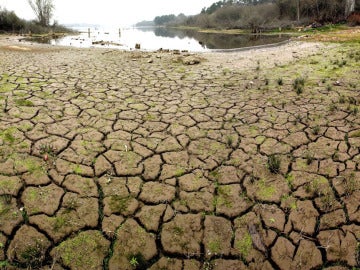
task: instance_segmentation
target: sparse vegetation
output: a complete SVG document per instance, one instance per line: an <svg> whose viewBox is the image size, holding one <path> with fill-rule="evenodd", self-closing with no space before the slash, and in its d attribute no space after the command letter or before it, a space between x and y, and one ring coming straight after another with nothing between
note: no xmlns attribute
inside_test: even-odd
<svg viewBox="0 0 360 270"><path fill-rule="evenodd" d="M19 162L27 169L27 171L31 174L36 175L38 176L46 174L46 168L43 166L44 165L36 160L32 159L27 159Z"/></svg>
<svg viewBox="0 0 360 270"><path fill-rule="evenodd" d="M323 177L319 177L319 178L314 179L305 185L305 191L310 194L319 196L325 193L325 187L327 187L327 179Z"/></svg>
<svg viewBox="0 0 360 270"><path fill-rule="evenodd" d="M6 214L10 211L10 207L8 203L0 197L0 217Z"/></svg>
<svg viewBox="0 0 360 270"><path fill-rule="evenodd" d="M70 268L79 269L96 269L100 268L101 264L98 258L92 255L97 255L106 252L101 234L100 232L96 231L85 231L81 232L75 236L64 241L54 249L54 252L64 265Z"/></svg>
<svg viewBox="0 0 360 270"><path fill-rule="evenodd" d="M23 99L18 99L14 101L16 102L15 103L19 106L31 107L35 105L34 104L32 101Z"/></svg>
<svg viewBox="0 0 360 270"><path fill-rule="evenodd" d="M144 257L141 253L136 253L138 254L130 254L128 257L130 266L134 269L147 269L147 263Z"/></svg>
<svg viewBox="0 0 360 270"><path fill-rule="evenodd" d="M280 168L281 162L280 158L276 155L273 154L269 156L268 155L267 166L270 172L276 174L280 172Z"/></svg>
<svg viewBox="0 0 360 270"><path fill-rule="evenodd" d="M305 83L305 79L303 77L299 77L295 79L293 84L293 88L298 95L302 94L304 90Z"/></svg>
<svg viewBox="0 0 360 270"><path fill-rule="evenodd" d="M296 210L297 208L297 200L293 197L289 195L283 195L281 198L281 202L284 206L285 210L288 212L292 210Z"/></svg>
<svg viewBox="0 0 360 270"><path fill-rule="evenodd" d="M286 181L290 189L293 189L294 176L291 174L287 174L285 180L286 178Z"/></svg>
<svg viewBox="0 0 360 270"><path fill-rule="evenodd" d="M343 180L344 189L346 196L350 196L353 192L359 188L359 185L355 178L355 175L353 171L349 176L345 177Z"/></svg>
<svg viewBox="0 0 360 270"><path fill-rule="evenodd" d="M260 179L257 183L256 185L258 190L257 194L259 195L259 199L264 200L271 198L276 191L276 190L274 186L267 183L266 183L264 179Z"/></svg>
<svg viewBox="0 0 360 270"><path fill-rule="evenodd" d="M54 220L53 227L55 232L57 232L58 231L69 223L69 221L68 221L66 216L65 215L61 215L54 218Z"/></svg>
<svg viewBox="0 0 360 270"><path fill-rule="evenodd" d="M348 147L352 146L351 145L349 141L349 135L346 133L344 136L344 140L347 146Z"/></svg>
<svg viewBox="0 0 360 270"><path fill-rule="evenodd" d="M305 154L306 164L309 165L315 160L315 158L314 153L313 153L309 151L308 150Z"/></svg>
<svg viewBox="0 0 360 270"><path fill-rule="evenodd" d="M20 255L20 259L29 269L34 268L38 268L42 266L42 262L43 262L46 250L46 249L40 241L36 241L33 245L30 245L23 250Z"/></svg>
<svg viewBox="0 0 360 270"><path fill-rule="evenodd" d="M226 143L228 147L232 148L233 143L234 141L233 137L229 135L229 136L226 137Z"/></svg>
<svg viewBox="0 0 360 270"><path fill-rule="evenodd" d="M180 177L186 173L184 172L186 172L184 168L178 168L175 172L174 176L176 177Z"/></svg>
<svg viewBox="0 0 360 270"><path fill-rule="evenodd" d="M320 131L320 127L321 126L317 125L313 127L312 130L312 134L315 135L319 135Z"/></svg>
<svg viewBox="0 0 360 270"><path fill-rule="evenodd" d="M352 138L356 138L360 137L360 130L353 132L350 137Z"/></svg>
<svg viewBox="0 0 360 270"><path fill-rule="evenodd" d="M346 97L343 95L342 94L339 98L339 102L340 104L344 104L346 101Z"/></svg>
<svg viewBox="0 0 360 270"><path fill-rule="evenodd" d="M12 195L10 194L2 194L4 195L0 195L0 198L2 198L6 206L7 205L11 204L12 199ZM2 191L1 189L0 187L0 191Z"/></svg>
<svg viewBox="0 0 360 270"><path fill-rule="evenodd" d="M248 233L247 233L243 236L242 240L236 241L235 246L236 248L240 253L243 258L247 258L248 255L252 248L252 239L250 234Z"/></svg>
<svg viewBox="0 0 360 270"><path fill-rule="evenodd" d="M213 254L217 254L219 251L220 253L221 247L219 240L213 240L209 242L208 245L209 251Z"/></svg>
<svg viewBox="0 0 360 270"><path fill-rule="evenodd" d="M329 106L329 111L333 113L334 112L338 109L336 104L335 103L331 103Z"/></svg>
<svg viewBox="0 0 360 270"><path fill-rule="evenodd" d="M11 265L7 262L9 261L0 261L0 267L5 267L5 270L7 266L9 266Z"/></svg>
<svg viewBox="0 0 360 270"><path fill-rule="evenodd" d="M81 175L83 171L80 165L79 164L75 164L77 165L73 166L73 172L78 175Z"/></svg>
<svg viewBox="0 0 360 270"><path fill-rule="evenodd" d="M7 143L11 145L15 143L16 139L14 135L14 129L6 129L8 130L0 131L0 138L6 142Z"/></svg>
<svg viewBox="0 0 360 270"><path fill-rule="evenodd" d="M353 105L357 105L358 103L357 99L351 96L349 96L348 99L349 104Z"/></svg>
<svg viewBox="0 0 360 270"><path fill-rule="evenodd" d="M321 195L320 200L323 211L327 212L332 211L336 202L335 196L330 188L326 188L328 189L323 190Z"/></svg>
<svg viewBox="0 0 360 270"><path fill-rule="evenodd" d="M136 257L131 257L130 262L129 262L131 266L135 269L136 269L136 268L139 264L139 262L138 262Z"/></svg>
<svg viewBox="0 0 360 270"><path fill-rule="evenodd" d="M53 145L49 144L44 144L40 145L40 150L39 148L40 154L47 154L54 155L54 154L56 150L56 149Z"/></svg>
<svg viewBox="0 0 360 270"><path fill-rule="evenodd" d="M178 235L182 235L184 232L183 228L179 227L180 226L175 226L173 229L174 234Z"/></svg>
<svg viewBox="0 0 360 270"><path fill-rule="evenodd" d="M130 196L122 197L118 195L113 195L112 197L111 195L110 206L111 210L116 213L121 213L126 210L129 204L131 198Z"/></svg>

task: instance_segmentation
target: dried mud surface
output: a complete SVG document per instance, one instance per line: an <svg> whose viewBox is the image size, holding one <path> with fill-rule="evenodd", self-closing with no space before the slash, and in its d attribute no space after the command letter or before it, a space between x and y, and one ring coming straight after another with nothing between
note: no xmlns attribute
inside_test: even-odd
<svg viewBox="0 0 360 270"><path fill-rule="evenodd" d="M0 36L0 268L5 269L298 269L355 269L360 266L360 144L359 91L360 61L359 44L331 44L293 42L278 47L228 53L193 54L168 52L125 52L107 49L76 49L24 44Z"/></svg>

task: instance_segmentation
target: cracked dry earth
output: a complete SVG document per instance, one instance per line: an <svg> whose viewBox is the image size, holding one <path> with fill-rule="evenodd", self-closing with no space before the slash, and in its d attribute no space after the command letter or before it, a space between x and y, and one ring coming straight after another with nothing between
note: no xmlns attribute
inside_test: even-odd
<svg viewBox="0 0 360 270"><path fill-rule="evenodd" d="M206 54L190 56L156 52L147 53L92 49L79 49L3 44L0 54L0 267L4 269L284 269L355 269L359 268L360 212L360 168L359 71L360 51L358 45L329 45L293 42L280 47L231 53ZM183 65L189 57L201 62L197 65Z"/></svg>

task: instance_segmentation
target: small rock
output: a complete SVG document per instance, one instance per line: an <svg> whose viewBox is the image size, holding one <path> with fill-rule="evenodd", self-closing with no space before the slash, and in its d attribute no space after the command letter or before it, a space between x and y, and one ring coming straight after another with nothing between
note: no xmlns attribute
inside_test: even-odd
<svg viewBox="0 0 360 270"><path fill-rule="evenodd" d="M252 239L253 246L258 250L263 253L266 257L268 256L267 251L267 249L264 244L261 236L257 230L256 226L253 224L248 224L248 229Z"/></svg>
<svg viewBox="0 0 360 270"><path fill-rule="evenodd" d="M153 59L150 59L146 62L149 63L153 63Z"/></svg>
<svg viewBox="0 0 360 270"><path fill-rule="evenodd" d="M201 62L199 58L195 57L187 57L182 60L183 64L188 65L192 65L199 64Z"/></svg>

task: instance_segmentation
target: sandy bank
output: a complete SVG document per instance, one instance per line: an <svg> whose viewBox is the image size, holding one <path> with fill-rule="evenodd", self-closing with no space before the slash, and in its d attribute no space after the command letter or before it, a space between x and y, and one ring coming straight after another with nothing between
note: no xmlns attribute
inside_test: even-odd
<svg viewBox="0 0 360 270"><path fill-rule="evenodd" d="M289 41L288 43L280 44L279 46L257 47L244 49L237 51L219 51L200 53L190 53L193 55L197 55L209 60L206 64L209 65L218 65L219 67L230 68L251 69L256 68L260 65L263 67L273 67L279 65L284 65L297 59L303 58L320 53L324 53L324 50L330 46L333 47L339 45L328 45L318 42ZM65 52L71 50L71 51L78 50L91 52L94 51L120 51L120 50L105 48L79 48L60 46L32 43L20 41L23 38L19 36L14 36L2 35L0 38L0 48L4 50L40 52L56 51L60 50ZM121 51L129 54L139 54L146 57L150 54L158 52Z"/></svg>

